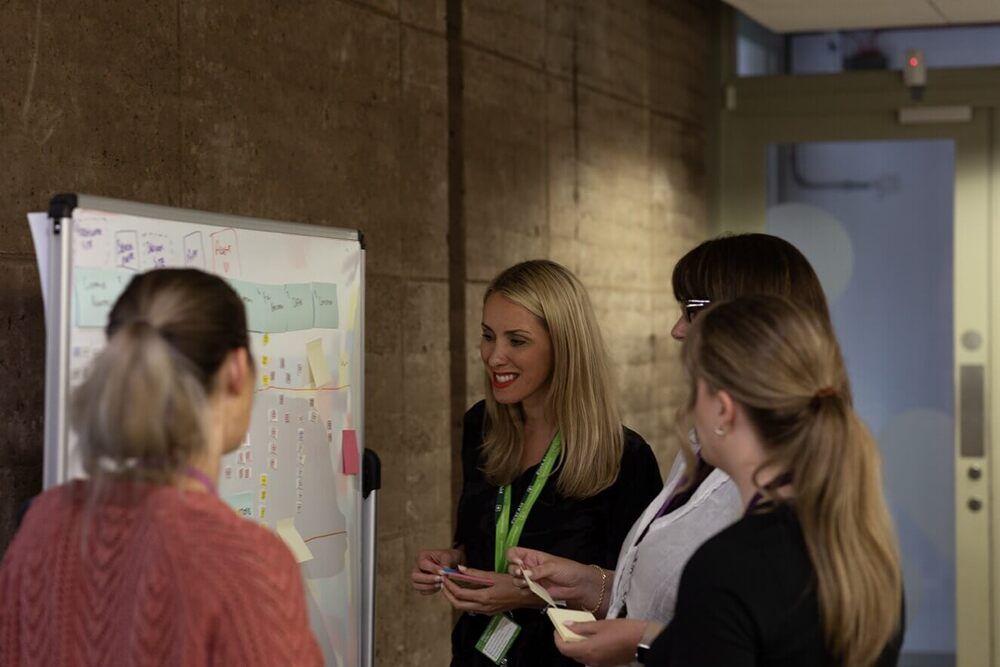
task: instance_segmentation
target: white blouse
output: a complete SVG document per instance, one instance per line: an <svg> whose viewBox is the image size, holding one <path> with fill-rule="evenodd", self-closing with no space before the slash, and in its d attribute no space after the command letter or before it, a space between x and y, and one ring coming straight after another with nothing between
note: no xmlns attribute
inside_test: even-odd
<svg viewBox="0 0 1000 667"><path fill-rule="evenodd" d="M669 623L674 613L680 577L686 562L705 541L738 520L744 514L738 487L722 470L716 469L704 480L687 503L664 516L653 520L659 509L681 484L686 471L686 463L678 454L661 492L650 504L629 532L619 555L607 618L616 618L624 607L629 618ZM648 526L649 530L639 544L634 543Z"/></svg>

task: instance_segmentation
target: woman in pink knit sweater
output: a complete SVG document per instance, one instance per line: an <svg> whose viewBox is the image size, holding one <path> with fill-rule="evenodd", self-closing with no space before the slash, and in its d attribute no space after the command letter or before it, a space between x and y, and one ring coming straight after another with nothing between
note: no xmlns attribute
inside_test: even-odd
<svg viewBox="0 0 1000 667"><path fill-rule="evenodd" d="M238 446L247 430L255 381L242 301L222 279L196 270L166 269L136 276L115 304L107 328L108 345L96 359L85 382L73 393L71 418L89 480L71 481L37 497L0 567L0 665L319 665L323 659L310 629L298 567L285 545L267 530L237 516L215 493L220 457Z"/></svg>

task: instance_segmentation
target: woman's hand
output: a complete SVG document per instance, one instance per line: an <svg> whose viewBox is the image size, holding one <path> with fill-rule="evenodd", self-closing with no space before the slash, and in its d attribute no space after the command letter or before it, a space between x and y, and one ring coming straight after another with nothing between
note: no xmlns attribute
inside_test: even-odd
<svg viewBox="0 0 1000 667"><path fill-rule="evenodd" d="M554 600L566 602L569 606L582 609L593 609L601 598L601 588L605 588L605 604L613 581L613 572L605 581L598 568L540 551L518 547L513 547L507 551L508 571L515 576L518 586L527 587L522 577L527 576L547 590Z"/></svg>
<svg viewBox="0 0 1000 667"><path fill-rule="evenodd" d="M422 595L430 595L442 590L442 578L440 571L447 567L457 567L464 562L464 551L460 549L445 549L441 550L423 550L418 553L415 566L411 573L411 582L414 589Z"/></svg>
<svg viewBox="0 0 1000 667"><path fill-rule="evenodd" d="M448 577L443 577L443 595L455 609L465 612L491 615L513 609L529 607L540 608L545 604L527 589L516 586L511 575L473 569L464 567L459 568L463 573L492 580L493 586L479 589L465 588Z"/></svg>
<svg viewBox="0 0 1000 667"><path fill-rule="evenodd" d="M581 641L566 642L555 632L555 642L557 649L564 655L592 667L609 667L634 662L637 647L647 627L647 621L632 619L610 619L591 622L567 623L566 627L586 638Z"/></svg>

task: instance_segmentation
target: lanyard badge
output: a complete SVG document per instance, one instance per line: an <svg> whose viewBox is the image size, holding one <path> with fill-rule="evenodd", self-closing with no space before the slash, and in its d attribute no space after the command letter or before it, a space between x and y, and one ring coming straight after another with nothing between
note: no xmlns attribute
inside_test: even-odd
<svg viewBox="0 0 1000 667"><path fill-rule="evenodd" d="M551 441L545 454L512 519L510 518L512 489L510 484L499 488L495 510L495 571L504 574L507 570L506 550L517 545L529 514L552 472L561 450L561 436L558 432ZM506 664L506 655L521 629L517 623L504 614L495 614L476 645L477 650L498 665Z"/></svg>

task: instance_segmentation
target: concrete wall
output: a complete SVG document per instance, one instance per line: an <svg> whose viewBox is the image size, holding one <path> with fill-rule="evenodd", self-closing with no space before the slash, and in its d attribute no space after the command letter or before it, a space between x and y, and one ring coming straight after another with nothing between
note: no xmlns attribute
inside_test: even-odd
<svg viewBox="0 0 1000 667"><path fill-rule="evenodd" d="M42 207L55 191L77 191L161 204L364 229L368 240L366 438L385 461L379 540L378 658L381 665L446 664L451 615L443 601L421 599L408 589L408 574L416 549L451 542L453 428L463 406L479 394L478 309L484 282L505 265L527 257L550 256L577 270L592 292L623 386L630 424L666 453L680 391L675 346L666 334L677 310L669 293L669 270L678 255L705 234L704 173L710 11L702 0L322 0L282 3L253 0L201 3L173 0L84 2L11 0L0 8L0 325L0 551L11 538L14 507L40 489L44 336L40 293L24 213Z"/></svg>

